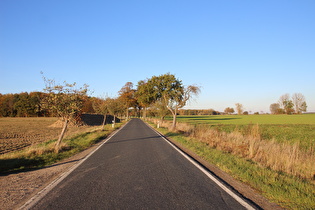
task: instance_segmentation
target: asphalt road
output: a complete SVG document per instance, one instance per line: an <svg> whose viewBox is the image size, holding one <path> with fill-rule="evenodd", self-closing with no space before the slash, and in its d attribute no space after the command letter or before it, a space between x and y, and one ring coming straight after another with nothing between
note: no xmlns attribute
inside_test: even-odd
<svg viewBox="0 0 315 210"><path fill-rule="evenodd" d="M244 209L245 207L238 202L216 184L161 137L143 122L138 119L133 119L118 132L107 142L55 187L43 198L32 207L32 209Z"/></svg>

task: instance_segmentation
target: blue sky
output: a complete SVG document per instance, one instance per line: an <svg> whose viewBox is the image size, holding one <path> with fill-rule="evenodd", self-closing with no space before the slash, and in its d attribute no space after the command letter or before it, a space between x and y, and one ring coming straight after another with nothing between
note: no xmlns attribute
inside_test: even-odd
<svg viewBox="0 0 315 210"><path fill-rule="evenodd" d="M58 82L76 82L80 85L89 84L94 96L107 96L115 97L122 86L128 81L136 84L140 80L167 73L175 74L186 85L195 84L201 86L201 94L186 107L188 108L211 108L222 111L227 107L235 107L235 103L242 103L247 111L269 111L270 104L277 102L280 96L286 93L301 93L305 96L309 111L315 111L315 0L305 1L277 0L265 1L243 0L224 1L198 0L134 0L130 1L62 0L0 0L0 93L12 93L42 91L45 86L40 74L42 70L45 76Z"/></svg>

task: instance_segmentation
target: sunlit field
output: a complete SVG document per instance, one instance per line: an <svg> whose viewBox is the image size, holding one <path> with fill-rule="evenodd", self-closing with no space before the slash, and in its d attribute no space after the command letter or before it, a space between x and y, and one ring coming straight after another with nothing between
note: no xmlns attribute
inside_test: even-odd
<svg viewBox="0 0 315 210"><path fill-rule="evenodd" d="M258 125L261 138L267 140L274 140L278 142L286 142L291 144L298 143L301 149L309 149L315 145L315 114L305 114L303 115L229 115L207 116L178 116L178 122L188 123L194 125L199 124L208 125L220 131L224 131L230 133L237 130L243 134L246 135L250 126L253 125Z"/></svg>
<svg viewBox="0 0 315 210"><path fill-rule="evenodd" d="M313 209L315 204L314 196L315 194L315 167L314 163L315 159L315 114L309 114L305 115L241 115L197 116L178 116L178 123L175 130L172 130L172 124L170 116L160 127L163 133L193 151L205 160L215 165L243 182L247 183L262 193L271 200L281 205L290 209ZM151 119L156 125L159 119Z"/></svg>
<svg viewBox="0 0 315 210"><path fill-rule="evenodd" d="M315 125L315 114L306 114L302 115L224 115L202 116L178 116L178 121L181 122L186 122L196 124L203 124L201 123L210 124L238 124L236 125L245 124L281 124L308 124Z"/></svg>

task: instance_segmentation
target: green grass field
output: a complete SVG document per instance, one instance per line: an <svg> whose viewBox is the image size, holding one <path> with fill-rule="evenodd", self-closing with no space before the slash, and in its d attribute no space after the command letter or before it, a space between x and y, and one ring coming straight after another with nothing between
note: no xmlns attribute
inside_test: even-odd
<svg viewBox="0 0 315 210"><path fill-rule="evenodd" d="M246 135L249 130L250 126L254 124L258 124L260 132L261 138L267 140L274 140L278 142L288 142L292 144L298 143L302 149L314 149L315 141L315 114L306 114L304 115L228 115L206 116L178 116L178 122L193 124L199 124L208 125L221 131L227 132L229 133L233 131L237 130L243 134Z"/></svg>
<svg viewBox="0 0 315 210"><path fill-rule="evenodd" d="M292 125L293 124L302 124L315 125L315 114L307 114L303 115L224 115L202 116L178 116L178 122L186 122L196 124L209 124L213 125L224 124L233 124L237 125L252 124L288 124Z"/></svg>
<svg viewBox="0 0 315 210"><path fill-rule="evenodd" d="M205 141L203 135L196 137L185 134L185 126L181 127L180 132L175 132L164 128L158 129L164 134L188 148L210 163L214 164L222 170L230 174L237 179L248 184L259 191L270 200L277 203L281 206L290 209L314 209L315 203L315 172L312 164L308 165L307 171L313 173L314 177L304 178L283 170L286 163L294 163L294 161L298 161L298 157L303 158L299 163L296 170L305 163L313 163L314 159L312 155L315 150L315 114L309 114L305 115L230 115L208 116L178 116L178 123L187 123L193 125L199 125L194 128L203 128L202 132L206 132L208 127L215 130L230 133L242 133L236 137L243 136L242 141L246 141L246 135L250 139L251 133L258 123L260 139L263 139L258 151L266 151L265 156L261 160L243 156L235 153L234 150L225 150L221 147L220 142L224 145L228 143L232 144L235 140L229 142L223 138L211 147L211 141ZM294 160L293 156L295 147L287 144L298 144L299 148L296 152L297 156ZM275 165L264 165L263 160L267 160L267 163L274 160ZM272 150L273 152L269 154L270 148L268 143L275 148L279 148L279 150ZM288 151L293 155L288 157L283 151L291 147ZM282 157L287 157L286 161L278 162ZM284 147L278 147L280 145L288 145ZM235 151L239 148L236 144ZM278 163L279 168L275 168ZM170 116L167 120L171 120ZM267 142L272 140L274 142Z"/></svg>

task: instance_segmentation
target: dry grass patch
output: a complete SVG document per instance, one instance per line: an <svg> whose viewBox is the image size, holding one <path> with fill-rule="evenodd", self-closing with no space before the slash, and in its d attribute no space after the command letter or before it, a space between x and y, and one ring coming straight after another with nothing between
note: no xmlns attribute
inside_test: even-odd
<svg viewBox="0 0 315 210"><path fill-rule="evenodd" d="M248 130L246 135L243 135L240 131L236 130L230 133L227 133L214 128L212 128L207 125L193 125L185 123L177 123L177 131L188 137L193 138L204 143L210 147L214 148L254 161L260 165L267 168L271 168L272 170L284 172L298 177L311 180L315 180L315 156L314 147L311 147L307 150L301 150L298 143L292 144L285 142L281 143L271 140L272 141L262 139L259 130L259 125L248 125ZM171 129L171 122L165 121L162 126Z"/></svg>
<svg viewBox="0 0 315 210"><path fill-rule="evenodd" d="M314 147L310 147L306 150L297 143L293 144L280 142L273 140L264 140L261 136L260 130L258 125L249 125L246 133L241 132L237 129L228 133L221 130L217 127L212 128L207 125L194 125L182 123L178 124L177 131L170 131L171 122L165 121L159 130L163 133L197 154L205 160L217 166L222 170L230 174L237 179L249 185L261 193L270 200L288 209L314 209L315 203L315 179L314 181L315 164ZM153 118L152 122L156 121Z"/></svg>

